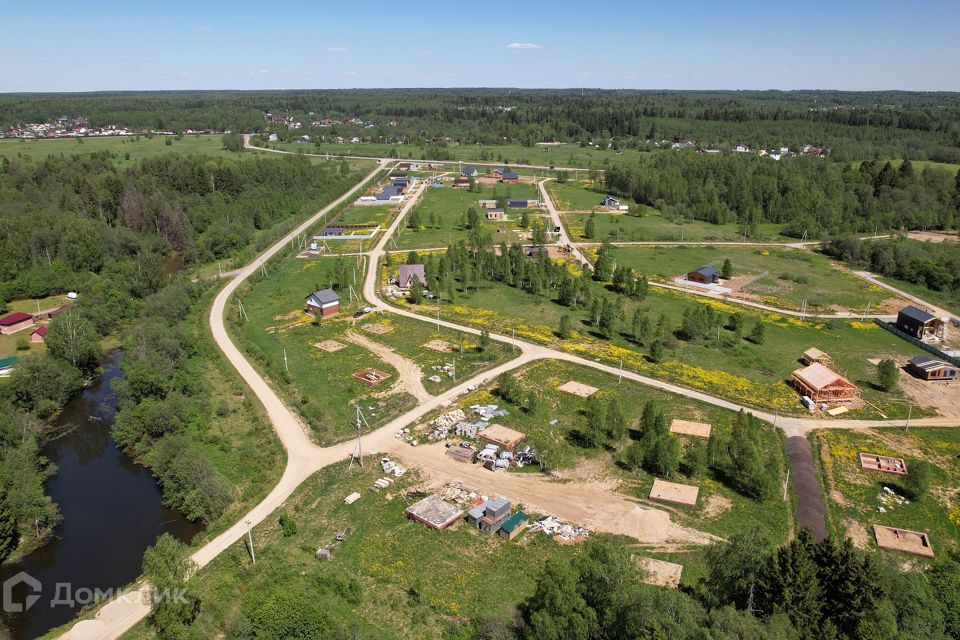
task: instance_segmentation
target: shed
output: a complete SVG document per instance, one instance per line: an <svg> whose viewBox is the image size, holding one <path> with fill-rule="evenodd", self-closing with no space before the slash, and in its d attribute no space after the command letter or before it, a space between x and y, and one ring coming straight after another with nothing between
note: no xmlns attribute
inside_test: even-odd
<svg viewBox="0 0 960 640"><path fill-rule="evenodd" d="M802 394L817 402L833 402L853 400L858 397L858 390L856 386L844 377L819 363L814 363L804 368L796 370L792 373L792 380L794 384Z"/></svg>
<svg viewBox="0 0 960 640"><path fill-rule="evenodd" d="M468 188L470 185L470 179L465 177L460 177L455 179L452 185L453 188Z"/></svg>
<svg viewBox="0 0 960 640"><path fill-rule="evenodd" d="M945 324L942 319L935 316L914 306L910 305L901 309L898 314L896 322L896 328L912 337L922 340L929 338L942 338Z"/></svg>
<svg viewBox="0 0 960 640"><path fill-rule="evenodd" d="M921 355L913 358L908 363L907 368L911 373L920 378L926 380L956 380L960 374L960 368L946 362L927 355Z"/></svg>
<svg viewBox="0 0 960 640"><path fill-rule="evenodd" d="M0 318L0 334L9 335L31 327L34 325L33 317L30 313L16 312L7 315Z"/></svg>
<svg viewBox="0 0 960 640"><path fill-rule="evenodd" d="M529 520L529 516L522 511L518 511L503 522L499 531L501 537L511 540L517 536L528 526Z"/></svg>
<svg viewBox="0 0 960 640"><path fill-rule="evenodd" d="M607 195L602 199L601 204L602 206L611 207L619 207L620 203L619 199L609 195Z"/></svg>
<svg viewBox="0 0 960 640"><path fill-rule="evenodd" d="M505 426L498 424L492 424L478 434L481 439L506 449L511 450L520 442L526 438L525 434Z"/></svg>
<svg viewBox="0 0 960 640"><path fill-rule="evenodd" d="M687 280L704 284L715 284L719 282L720 278L720 272L715 267L705 266L688 273L686 277Z"/></svg>
<svg viewBox="0 0 960 640"><path fill-rule="evenodd" d="M48 329L46 326L41 326L33 331L30 337L31 342L36 343L43 343Z"/></svg>
<svg viewBox="0 0 960 640"><path fill-rule="evenodd" d="M453 524L464 513L461 509L445 501L437 495L433 494L404 510L408 518L421 523L435 530L442 530Z"/></svg>
<svg viewBox="0 0 960 640"><path fill-rule="evenodd" d="M328 317L339 313L339 297L332 289L329 288L312 292L306 299L306 312L313 314L319 311L322 317Z"/></svg>
<svg viewBox="0 0 960 640"><path fill-rule="evenodd" d="M398 287L406 289L411 288L413 278L416 278L426 289L426 283L425 268L423 264L405 264L399 266Z"/></svg>
<svg viewBox="0 0 960 640"><path fill-rule="evenodd" d="M486 219L490 221L503 221L505 217L505 210L502 208L491 208L486 210Z"/></svg>
<svg viewBox="0 0 960 640"><path fill-rule="evenodd" d="M485 209L491 209L497 207L497 201L492 199L481 199L483 200L478 200L478 204Z"/></svg>
<svg viewBox="0 0 960 640"><path fill-rule="evenodd" d="M507 206L511 208L528 208L530 202L526 199L508 199Z"/></svg>
<svg viewBox="0 0 960 640"><path fill-rule="evenodd" d="M829 355L814 347L812 347L803 352L801 359L802 362L807 365L818 363L828 366L832 364L832 360Z"/></svg>

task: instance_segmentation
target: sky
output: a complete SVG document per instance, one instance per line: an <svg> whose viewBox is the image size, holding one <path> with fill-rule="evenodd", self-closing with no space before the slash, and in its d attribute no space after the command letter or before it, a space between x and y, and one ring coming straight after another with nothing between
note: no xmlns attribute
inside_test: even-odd
<svg viewBox="0 0 960 640"><path fill-rule="evenodd" d="M568 1L538 2L483 0L472 2L438 2L218 1L88 0L84 2L4 0L0 46L0 92L195 89L308 89L394 87L507 87L536 88L960 90L960 2L956 0L808 0L802 3L779 0Z"/></svg>

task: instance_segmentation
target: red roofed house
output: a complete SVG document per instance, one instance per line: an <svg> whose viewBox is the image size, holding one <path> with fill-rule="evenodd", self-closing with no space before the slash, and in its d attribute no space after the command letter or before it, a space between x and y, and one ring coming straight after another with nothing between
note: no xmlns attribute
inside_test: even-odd
<svg viewBox="0 0 960 640"><path fill-rule="evenodd" d="M27 313L17 312L0 318L0 334L9 335L33 326L34 324L32 315Z"/></svg>
<svg viewBox="0 0 960 640"><path fill-rule="evenodd" d="M30 341L34 343L43 343L45 340L45 336L48 330L47 326L41 326L34 330L30 337Z"/></svg>

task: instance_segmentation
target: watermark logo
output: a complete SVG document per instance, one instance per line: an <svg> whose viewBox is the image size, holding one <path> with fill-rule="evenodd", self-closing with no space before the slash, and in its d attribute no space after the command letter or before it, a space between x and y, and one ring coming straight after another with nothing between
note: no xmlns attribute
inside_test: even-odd
<svg viewBox="0 0 960 640"><path fill-rule="evenodd" d="M8 613L21 613L29 610L40 598L40 594L42 586L40 581L25 572L20 572L3 582L2 589L3 610ZM29 591L23 602L15 602L13 596L13 590L20 584L26 585Z"/></svg>

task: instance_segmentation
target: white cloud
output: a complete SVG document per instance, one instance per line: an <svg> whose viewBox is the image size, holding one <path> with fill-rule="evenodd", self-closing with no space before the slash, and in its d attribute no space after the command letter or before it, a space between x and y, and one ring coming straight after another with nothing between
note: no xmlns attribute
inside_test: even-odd
<svg viewBox="0 0 960 640"><path fill-rule="evenodd" d="M512 49L538 49L542 48L542 45L531 43L524 43L512 42L514 43L507 44L505 48Z"/></svg>
<svg viewBox="0 0 960 640"><path fill-rule="evenodd" d="M344 47L328 47L324 50L329 53L340 54L346 53L347 49Z"/></svg>

